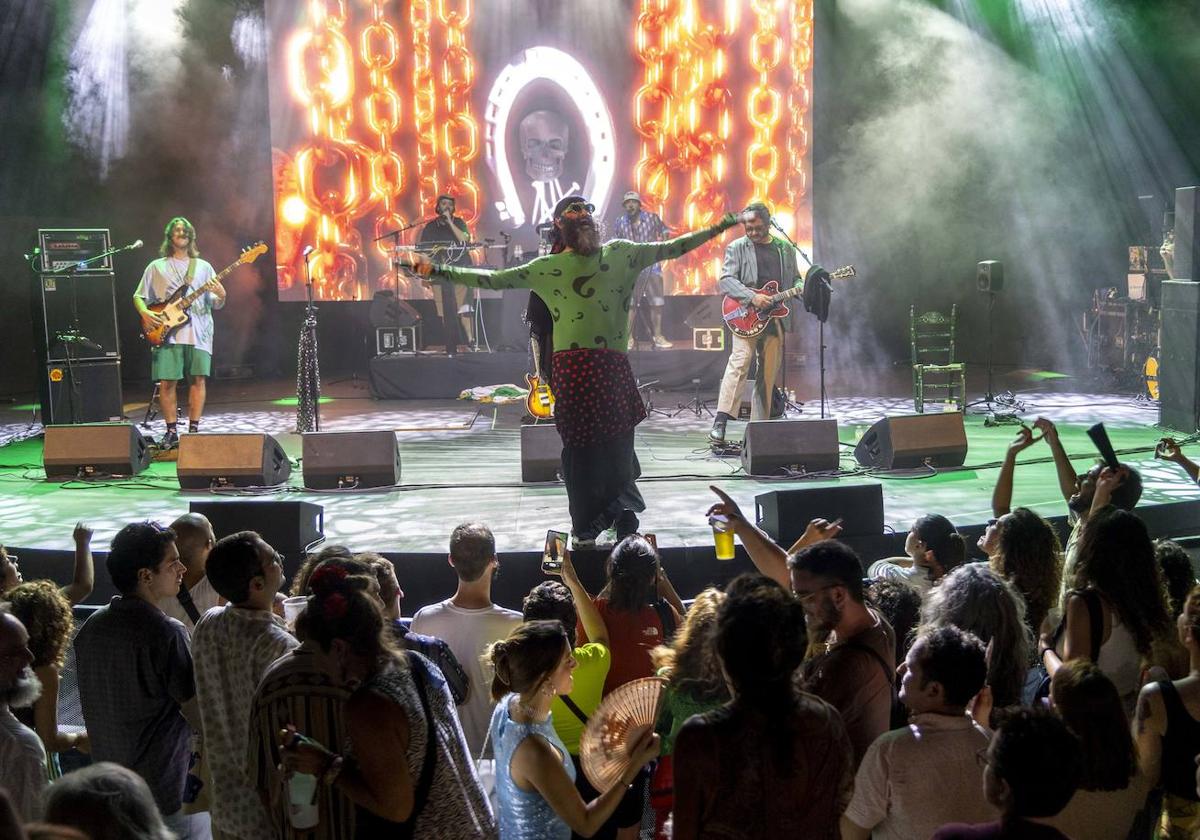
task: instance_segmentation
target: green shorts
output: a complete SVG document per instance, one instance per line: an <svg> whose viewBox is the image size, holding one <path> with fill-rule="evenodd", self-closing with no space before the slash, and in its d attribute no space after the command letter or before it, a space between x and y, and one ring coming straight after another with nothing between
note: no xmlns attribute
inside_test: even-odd
<svg viewBox="0 0 1200 840"><path fill-rule="evenodd" d="M192 345L180 344L165 344L152 350L152 378L157 381L182 379L186 376L209 376L211 371L211 354Z"/></svg>

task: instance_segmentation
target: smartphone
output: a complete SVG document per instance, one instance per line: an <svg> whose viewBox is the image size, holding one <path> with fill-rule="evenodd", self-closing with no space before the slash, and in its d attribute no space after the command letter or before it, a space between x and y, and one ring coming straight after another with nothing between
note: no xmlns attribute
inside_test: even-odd
<svg viewBox="0 0 1200 840"><path fill-rule="evenodd" d="M569 535L565 532L552 530L547 531L542 563L542 572L549 574L560 574L563 566L563 555Z"/></svg>

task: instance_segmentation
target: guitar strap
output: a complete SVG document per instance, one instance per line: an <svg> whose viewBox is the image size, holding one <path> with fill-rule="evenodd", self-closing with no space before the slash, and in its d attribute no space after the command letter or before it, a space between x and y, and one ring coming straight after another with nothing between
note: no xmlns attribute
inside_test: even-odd
<svg viewBox="0 0 1200 840"><path fill-rule="evenodd" d="M198 261L196 258L190 258L185 283L190 290L195 273Z"/></svg>

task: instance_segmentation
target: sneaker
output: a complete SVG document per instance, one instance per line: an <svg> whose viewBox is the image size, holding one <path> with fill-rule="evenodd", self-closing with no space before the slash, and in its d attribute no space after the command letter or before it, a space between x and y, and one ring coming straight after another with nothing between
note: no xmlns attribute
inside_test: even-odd
<svg viewBox="0 0 1200 840"><path fill-rule="evenodd" d="M670 348L673 346L672 342L661 335L655 335L653 338L653 343L656 348Z"/></svg>
<svg viewBox="0 0 1200 840"><path fill-rule="evenodd" d="M176 431L166 431L158 443L158 448L163 450L177 448L179 445L179 437Z"/></svg>
<svg viewBox="0 0 1200 840"><path fill-rule="evenodd" d="M729 416L719 411L714 419L712 427L709 434L710 442L715 445L723 445L725 441L726 429L727 423Z"/></svg>
<svg viewBox="0 0 1200 840"><path fill-rule="evenodd" d="M586 551L595 550L596 546L596 539L593 537L582 538L573 534L570 539L570 548L572 552L581 551Z"/></svg>
<svg viewBox="0 0 1200 840"><path fill-rule="evenodd" d="M617 518L615 524L615 535L618 542L631 535L637 533L640 523L636 513L631 509L623 509Z"/></svg>
<svg viewBox="0 0 1200 840"><path fill-rule="evenodd" d="M614 547L619 541L616 529L611 527L601 532L596 538L594 544L596 549L608 550Z"/></svg>

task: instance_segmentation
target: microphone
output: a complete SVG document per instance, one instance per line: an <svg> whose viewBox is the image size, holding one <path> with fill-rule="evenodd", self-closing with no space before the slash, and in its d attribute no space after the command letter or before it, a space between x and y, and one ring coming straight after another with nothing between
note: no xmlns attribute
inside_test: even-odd
<svg viewBox="0 0 1200 840"><path fill-rule="evenodd" d="M41 253L41 247L35 247L31 253L27 253L23 255L24 260L28 262L37 258Z"/></svg>
<svg viewBox="0 0 1200 840"><path fill-rule="evenodd" d="M134 242L119 249L121 251L126 251L135 249L139 248L143 246L143 239L139 239Z"/></svg>
<svg viewBox="0 0 1200 840"><path fill-rule="evenodd" d="M308 256L316 249L313 245L307 245L302 252L302 256L307 260Z"/></svg>

